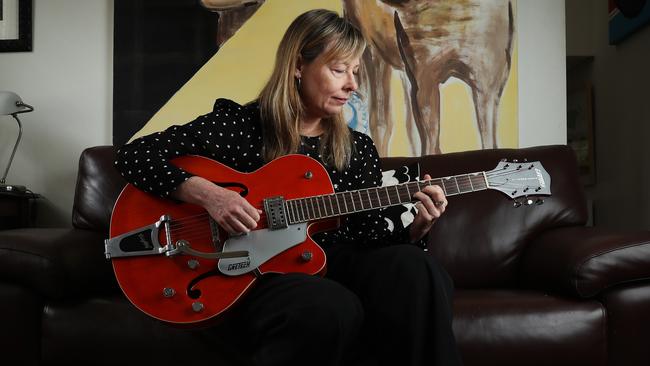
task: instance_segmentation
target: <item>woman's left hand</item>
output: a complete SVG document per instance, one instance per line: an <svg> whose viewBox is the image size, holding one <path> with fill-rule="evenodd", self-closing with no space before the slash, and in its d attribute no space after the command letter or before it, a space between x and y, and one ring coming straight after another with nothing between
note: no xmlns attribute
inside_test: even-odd
<svg viewBox="0 0 650 366"><path fill-rule="evenodd" d="M447 204L447 200L441 187L437 185L433 185L431 186L427 186L412 196L419 201L416 204L418 211L410 227L410 236L411 242L416 242L426 235L436 221L445 211ZM424 180L429 180L431 179L430 175L426 174L424 176Z"/></svg>

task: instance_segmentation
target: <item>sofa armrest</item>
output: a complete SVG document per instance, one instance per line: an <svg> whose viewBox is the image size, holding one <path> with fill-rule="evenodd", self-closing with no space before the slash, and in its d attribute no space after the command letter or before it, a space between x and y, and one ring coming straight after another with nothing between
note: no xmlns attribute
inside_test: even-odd
<svg viewBox="0 0 650 366"><path fill-rule="evenodd" d="M116 284L110 263L104 256L103 235L97 232L86 230L67 228L29 228L0 231L0 281L19 284L33 289L43 296L56 299L73 296L83 292L99 293L115 288Z"/></svg>
<svg viewBox="0 0 650 366"><path fill-rule="evenodd" d="M551 292L557 292L584 298L592 297L604 290L617 284L650 278L650 231L626 231L588 227L568 227L555 229L545 232L530 243L523 256L521 266L521 278L523 286L536 288Z"/></svg>

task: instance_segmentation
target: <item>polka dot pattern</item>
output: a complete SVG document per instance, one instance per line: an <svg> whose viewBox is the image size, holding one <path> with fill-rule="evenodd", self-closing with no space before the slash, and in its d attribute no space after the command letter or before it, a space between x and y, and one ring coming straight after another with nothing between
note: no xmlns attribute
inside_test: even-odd
<svg viewBox="0 0 650 366"><path fill-rule="evenodd" d="M179 156L191 154L204 156L220 162L242 172L251 172L265 164L261 156L262 140L259 106L256 102L242 106L228 99L217 99L212 111L184 125L174 125L163 131L139 138L123 146L118 150L115 165L125 179L144 191L166 198L183 182L193 175L171 164L169 160ZM319 154L320 137L302 137L300 152L317 160L326 167L334 188L338 192L380 186L382 177L378 153L370 137L360 132L352 131L354 147L350 165L345 171L339 171L326 165ZM315 238L322 245L337 242L369 243L390 236L401 241L406 238L405 233L391 233L383 216L383 210L373 210L346 216L342 219L340 229L318 234Z"/></svg>

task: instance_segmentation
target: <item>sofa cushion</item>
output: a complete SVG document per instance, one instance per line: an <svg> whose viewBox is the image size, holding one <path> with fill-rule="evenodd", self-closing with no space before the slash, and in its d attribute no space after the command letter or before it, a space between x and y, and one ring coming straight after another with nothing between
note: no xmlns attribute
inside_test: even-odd
<svg viewBox="0 0 650 366"><path fill-rule="evenodd" d="M104 255L103 235L94 231L66 228L26 228L0 231L0 278L30 288L43 297L50 299L71 298L76 296L113 291L117 288L111 265Z"/></svg>
<svg viewBox="0 0 650 366"><path fill-rule="evenodd" d="M575 301L531 291L478 290L457 290L454 299L454 317L453 328L465 364L470 365L528 366L557 365L571 366L576 365L605 365L607 361L606 310L598 301Z"/></svg>
<svg viewBox="0 0 650 366"><path fill-rule="evenodd" d="M550 230L532 241L524 256L522 263L522 282L525 286L538 288L575 297L587 298L595 296L610 287L627 282L650 279L650 231L626 231L602 228L586 227L570 227Z"/></svg>

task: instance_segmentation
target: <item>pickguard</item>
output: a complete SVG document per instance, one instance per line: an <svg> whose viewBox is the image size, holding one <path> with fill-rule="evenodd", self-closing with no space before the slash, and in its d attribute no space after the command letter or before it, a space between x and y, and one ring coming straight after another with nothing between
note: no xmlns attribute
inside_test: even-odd
<svg viewBox="0 0 650 366"><path fill-rule="evenodd" d="M307 223L302 223L298 224L290 225L287 228L274 230L264 229L252 231L246 234L231 237L226 240L223 247L223 252L246 250L250 255L245 258L227 258L218 260L218 267L222 274L231 276L235 276L251 272L270 259L282 252L305 241L307 236Z"/></svg>

